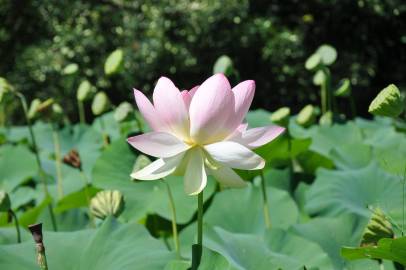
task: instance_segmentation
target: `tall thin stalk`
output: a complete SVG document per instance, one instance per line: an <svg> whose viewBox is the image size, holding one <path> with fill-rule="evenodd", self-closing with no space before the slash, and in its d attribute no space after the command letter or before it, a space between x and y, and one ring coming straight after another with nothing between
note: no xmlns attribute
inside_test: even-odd
<svg viewBox="0 0 406 270"><path fill-rule="evenodd" d="M19 224L17 216L13 210L11 209L9 209L9 213L12 217L14 221L16 229L17 237L17 242L20 243L21 243L21 236Z"/></svg>
<svg viewBox="0 0 406 270"><path fill-rule="evenodd" d="M269 208L267 195L265 179L263 170L261 170L261 175L260 173L261 179L261 186L263 198L263 207L264 217L266 228L271 228L271 221L269 213Z"/></svg>
<svg viewBox="0 0 406 270"><path fill-rule="evenodd" d="M177 226L176 215L176 210L174 201L173 196L169 185L164 179L163 181L167 188L168 197L172 215L172 219L171 221L172 225L172 229L174 244L175 250L178 258L180 258L180 246L179 242Z"/></svg>
<svg viewBox="0 0 406 270"><path fill-rule="evenodd" d="M61 149L60 145L59 134L57 130L53 124L51 123L52 132L53 138L54 149L55 157L55 164L57 180L57 186L58 196L60 200L62 198L64 194L63 187L62 166L61 159Z"/></svg>
<svg viewBox="0 0 406 270"><path fill-rule="evenodd" d="M81 124L85 124L86 123L85 114L84 106L83 101L78 100L78 104L79 118Z"/></svg>
<svg viewBox="0 0 406 270"><path fill-rule="evenodd" d="M198 199L197 228L197 244L192 245L192 265L191 269L193 270L197 270L200 264L202 255L203 241L203 191L198 194Z"/></svg>
<svg viewBox="0 0 406 270"><path fill-rule="evenodd" d="M35 136L32 126L30 118L28 116L28 108L27 103L25 97L22 93L16 91L16 95L20 100L26 120L29 131L30 136L32 143L33 151L35 155L40 177L42 182L44 192L47 198L51 197L46 183L46 179L44 169L43 171L41 160L39 154ZM48 204L48 210L50 215L52 226L54 231L57 231L57 227L55 217L52 206L52 204Z"/></svg>

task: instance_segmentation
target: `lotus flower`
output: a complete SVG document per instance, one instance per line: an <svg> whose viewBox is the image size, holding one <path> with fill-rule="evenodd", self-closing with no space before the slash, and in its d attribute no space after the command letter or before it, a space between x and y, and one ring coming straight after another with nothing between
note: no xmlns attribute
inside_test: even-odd
<svg viewBox="0 0 406 270"><path fill-rule="evenodd" d="M186 193L190 195L196 195L204 189L207 183L207 175L211 175L224 186L233 187L243 187L247 185L233 169L252 170L262 169L265 165L265 160L251 150L271 141L283 132L284 128L277 126L272 126L247 129L247 124L242 123L252 102L255 90L255 82L251 80L244 81L232 88L226 77L222 74L215 74L201 84L188 91L180 91L170 79L163 77L159 78L153 93L153 104L138 90L134 89L135 99L139 110L153 131L148 133L128 138L128 143L143 153L159 158L148 166L131 174L132 178L140 180L156 180L171 174L184 175L184 188Z"/></svg>

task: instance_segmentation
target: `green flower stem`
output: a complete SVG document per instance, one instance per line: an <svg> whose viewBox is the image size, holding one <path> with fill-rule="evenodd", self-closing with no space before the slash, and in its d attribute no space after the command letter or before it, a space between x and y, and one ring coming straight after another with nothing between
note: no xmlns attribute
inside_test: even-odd
<svg viewBox="0 0 406 270"><path fill-rule="evenodd" d="M325 76L325 80L322 82L321 87L321 98L322 114L326 113L328 111L332 110L332 102L331 83L331 75L329 69L326 67L322 67L322 70Z"/></svg>
<svg viewBox="0 0 406 270"><path fill-rule="evenodd" d="M95 218L93 214L90 209L91 199L90 201L90 196L88 190L89 185L90 187L90 182L87 177L82 168L80 167L79 166L79 170L81 174L81 175L85 182L85 193L88 211L89 219L90 219L90 223L93 228L96 228Z"/></svg>
<svg viewBox="0 0 406 270"><path fill-rule="evenodd" d="M21 243L21 236L19 224L18 219L15 213L12 209L9 209L9 213L12 217L14 221L16 229L17 237L17 242L20 243Z"/></svg>
<svg viewBox="0 0 406 270"><path fill-rule="evenodd" d="M261 186L263 198L263 208L265 224L267 229L271 228L271 222L269 214L269 208L267 195L265 179L263 170L261 170L261 175L260 173L261 179Z"/></svg>
<svg viewBox="0 0 406 270"><path fill-rule="evenodd" d="M292 138L289 132L289 130L287 126L286 128L286 132L288 143L289 162L289 167L288 165L289 173L289 178L291 186L292 188L293 184L293 166L292 143Z"/></svg>
<svg viewBox="0 0 406 270"><path fill-rule="evenodd" d="M85 124L86 123L85 114L84 105L83 101L79 101L78 99L78 106L79 116L80 122L81 124Z"/></svg>
<svg viewBox="0 0 406 270"><path fill-rule="evenodd" d="M105 131L105 126L104 121L101 115L99 118L99 119L102 132L103 142L104 147L107 147L109 145L109 141L108 136Z"/></svg>
<svg viewBox="0 0 406 270"><path fill-rule="evenodd" d="M202 255L203 239L203 191L198 194L198 203L197 224L197 244L192 245L192 265L191 269L193 270L197 270L200 264Z"/></svg>
<svg viewBox="0 0 406 270"><path fill-rule="evenodd" d="M172 229L174 244L176 253L178 258L180 258L180 246L179 242L177 226L176 215L176 210L174 201L173 196L169 185L164 179L163 181L167 188L168 197L170 205L172 215L172 219L171 221L172 225Z"/></svg>
<svg viewBox="0 0 406 270"><path fill-rule="evenodd" d="M41 164L41 160L39 154L35 137L30 119L28 116L28 108L26 100L24 95L19 92L16 92L16 96L20 99L23 109L26 120L30 135L33 147L33 150L36 157L36 161L41 179L42 181L44 192L46 196L47 197L51 197L47 186L46 181L45 174ZM52 204L48 204L48 210L51 218L52 226L54 231L57 231L57 227L55 217L52 206Z"/></svg>
<svg viewBox="0 0 406 270"><path fill-rule="evenodd" d="M62 198L64 194L63 187L62 166L61 161L61 149L60 144L59 135L57 130L53 124L51 124L53 139L55 158L55 164L57 180L57 186L58 196L60 200Z"/></svg>
<svg viewBox="0 0 406 270"><path fill-rule="evenodd" d="M355 118L357 116L357 112L355 100L353 94L354 93L350 93L349 99L350 103L350 106L353 118Z"/></svg>

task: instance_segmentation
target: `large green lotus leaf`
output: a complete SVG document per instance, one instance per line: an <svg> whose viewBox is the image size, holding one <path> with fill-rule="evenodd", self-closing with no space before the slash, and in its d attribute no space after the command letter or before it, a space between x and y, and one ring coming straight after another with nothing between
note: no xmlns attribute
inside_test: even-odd
<svg viewBox="0 0 406 270"><path fill-rule="evenodd" d="M344 269L349 265L340 255L340 250L343 245L358 245L365 225L368 221L368 219L361 219L353 215L342 215L335 218L315 218L306 223L294 225L291 229L292 232L309 240L319 244L320 247L328 254L332 261L335 269L339 270ZM369 269L368 267L363 269Z"/></svg>
<svg viewBox="0 0 406 270"><path fill-rule="evenodd" d="M213 225L221 227L231 232L244 233L263 233L266 229L264 217L262 190L259 185L250 185L246 188L242 189L233 189L222 191L215 196L211 205L204 217L204 222ZM298 210L296 204L287 192L273 187L268 186L267 191L269 211L272 228L287 228L298 221Z"/></svg>
<svg viewBox="0 0 406 270"><path fill-rule="evenodd" d="M104 115L99 116L93 121L92 126L95 130L101 134L107 134L110 138L113 141L120 138L121 134L120 133L120 127L119 123L115 120L114 115L114 111L109 112L102 114Z"/></svg>
<svg viewBox="0 0 406 270"><path fill-rule="evenodd" d="M30 202L36 198L36 190L30 187L24 186L23 186L13 191L13 192L9 194L11 203L12 210L16 210L20 207Z"/></svg>
<svg viewBox="0 0 406 270"><path fill-rule="evenodd" d="M258 270L279 269L303 269L303 267L321 269L333 269L330 260L327 255L318 245L303 238L286 232L280 229L273 229L266 231L264 235L242 234L232 233L219 227L212 228L207 226L204 232L204 245L210 249L224 256L229 263L236 269L244 269L249 270L254 269Z"/></svg>
<svg viewBox="0 0 406 270"><path fill-rule="evenodd" d="M14 226L14 224L10 224L10 227L6 227L0 228L0 245L11 244L16 244L17 242L17 236L16 229ZM31 234L22 228L20 228L21 236L22 241L27 241L32 239L32 238Z"/></svg>
<svg viewBox="0 0 406 270"><path fill-rule="evenodd" d="M406 169L406 137L404 133L397 132L394 130L389 128L387 129L381 129L368 138L365 143L372 146L373 154L375 158L384 169L389 172L400 176L404 176L403 175Z"/></svg>
<svg viewBox="0 0 406 270"><path fill-rule="evenodd" d="M344 247L341 251L341 255L345 258L349 260L362 259L384 259L398 262L406 266L406 237L403 237L395 239L384 238L379 240L377 246L355 247Z"/></svg>
<svg viewBox="0 0 406 270"><path fill-rule="evenodd" d="M237 270L240 268L233 267L222 255L207 248L203 247L203 252L201 262L199 266L199 270ZM190 269L191 264L191 260L178 260L180 259L171 261L165 266L164 270L186 270Z"/></svg>
<svg viewBox="0 0 406 270"><path fill-rule="evenodd" d="M192 218L197 208L197 198L194 196L189 196L185 194L183 186L183 177L169 176L164 180L148 181L139 181L133 182L129 176L132 171L136 157L133 151L124 138L122 138L110 145L103 153L96 163L93 172L94 186L105 189L119 190L124 194L125 204L125 209L122 215L127 219L139 220L149 213L155 213L167 219L171 219L171 213L166 183L168 184L173 195L176 208L177 220L178 223L186 223ZM209 178L207 186L204 191L204 197L206 201L214 191L215 187L215 183L213 179Z"/></svg>
<svg viewBox="0 0 406 270"><path fill-rule="evenodd" d="M317 214L330 216L334 216L341 213L354 213L361 216L367 217L371 214L367 206L378 206L386 212L400 208L402 204L402 185L398 178L385 172L373 161L366 167L359 169L340 171L336 171L321 169L317 171L316 179L306 195L306 210L311 214Z"/></svg>
<svg viewBox="0 0 406 270"><path fill-rule="evenodd" d="M10 192L18 186L34 176L38 174L38 168L35 161L35 156L25 147L21 145L14 146L12 145L4 145L0 147L0 189Z"/></svg>
<svg viewBox="0 0 406 270"><path fill-rule="evenodd" d="M361 168L367 166L370 162L372 158L372 150L370 146L363 144L358 143L352 144L344 144L339 147L335 147L331 150L329 155L333 161L337 168L345 170L346 169L352 169Z"/></svg>
<svg viewBox="0 0 406 270"><path fill-rule="evenodd" d="M395 130L392 119L391 119L387 117L375 117L374 120L369 120L361 118L355 118L354 123L360 128L361 128L363 135L367 138L374 136L375 132L379 132L382 130L390 131L388 130Z"/></svg>
<svg viewBox="0 0 406 270"><path fill-rule="evenodd" d="M258 110L253 110L249 111L247 115L246 114L246 119L250 128L260 127L265 126L273 125L270 119L271 113L265 110L261 109L256 109Z"/></svg>
<svg viewBox="0 0 406 270"><path fill-rule="evenodd" d="M264 173L266 184L268 186L274 187L282 190L289 191L290 191L292 187L291 186L290 175L289 168L281 169L272 169L266 170Z"/></svg>
<svg viewBox="0 0 406 270"><path fill-rule="evenodd" d="M123 225L118 223L114 220L108 218L98 230L86 230L74 232L44 232L44 239L49 267L49 269L68 270L93 270L91 269L115 270L120 269L159 270L163 269L167 262L175 257L173 253L169 252L165 247L163 243L152 238L142 226L134 223ZM18 245L12 245L0 246L0 269L29 270L38 268L35 261L35 247L33 241L29 241Z"/></svg>

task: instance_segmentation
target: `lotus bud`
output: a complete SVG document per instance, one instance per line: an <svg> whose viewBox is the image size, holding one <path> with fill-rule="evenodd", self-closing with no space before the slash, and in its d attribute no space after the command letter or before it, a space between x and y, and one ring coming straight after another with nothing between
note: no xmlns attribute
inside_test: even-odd
<svg viewBox="0 0 406 270"><path fill-rule="evenodd" d="M378 242L382 238L393 238L394 234L391 223L387 220L384 214L381 209L377 208L372 215L364 231L361 242L361 246L376 246Z"/></svg>
<svg viewBox="0 0 406 270"><path fill-rule="evenodd" d="M134 110L132 105L130 103L126 102L122 102L115 110L114 115L114 117L117 122L121 122L127 120Z"/></svg>
<svg viewBox="0 0 406 270"><path fill-rule="evenodd" d="M326 79L326 75L324 71L322 70L318 70L313 77L313 83L318 86L320 86L324 83Z"/></svg>
<svg viewBox="0 0 406 270"><path fill-rule="evenodd" d="M219 73L223 73L224 75L229 76L233 73L233 63L231 59L231 58L226 55L221 55L216 61L213 67L213 74Z"/></svg>
<svg viewBox="0 0 406 270"><path fill-rule="evenodd" d="M70 63L72 64L68 64L62 71L63 74L66 75L71 75L77 73L77 72L79 68L78 64L74 63Z"/></svg>
<svg viewBox="0 0 406 270"><path fill-rule="evenodd" d="M335 96L342 97L348 97L351 93L351 84L349 79L343 79L340 83L339 87L336 90L334 94Z"/></svg>
<svg viewBox="0 0 406 270"><path fill-rule="evenodd" d="M316 108L312 105L308 104L310 105L306 105L299 113L296 119L296 123L301 126L306 127L308 127L315 123L317 113L316 110Z"/></svg>
<svg viewBox="0 0 406 270"><path fill-rule="evenodd" d="M11 203L8 195L5 191L1 190L0 191L0 212L7 212L9 211L11 207Z"/></svg>
<svg viewBox="0 0 406 270"><path fill-rule="evenodd" d="M308 70L313 70L317 68L321 62L321 56L319 55L320 54L314 53L306 60L305 64L305 68Z"/></svg>
<svg viewBox="0 0 406 270"><path fill-rule="evenodd" d="M77 100L82 101L82 102L90 99L93 97L96 91L95 88L89 81L85 80L81 82L77 90L76 97L77 95Z"/></svg>
<svg viewBox="0 0 406 270"><path fill-rule="evenodd" d="M94 98L92 104L91 108L94 115L100 115L109 109L110 105L110 102L108 97L105 92L98 92Z"/></svg>
<svg viewBox="0 0 406 270"><path fill-rule="evenodd" d="M325 125L328 126L332 125L333 121L333 115L331 111L328 111L322 115L319 120L319 124L321 125Z"/></svg>
<svg viewBox="0 0 406 270"><path fill-rule="evenodd" d="M96 196L91 199L90 205L90 209L93 215L101 219L105 219L106 217L111 216L118 217L121 213L123 209L124 203L123 196L120 191L105 190L97 193Z"/></svg>
<svg viewBox="0 0 406 270"><path fill-rule="evenodd" d="M400 115L404 109L404 102L402 98L399 90L394 84L390 84L390 85L383 89L375 98L371 103L368 111L372 114L382 116L392 117L396 117Z"/></svg>
<svg viewBox="0 0 406 270"><path fill-rule="evenodd" d="M288 125L290 114L290 108L288 107L283 107L281 108L280 108L271 114L270 120L274 123L278 125L286 127Z"/></svg>

